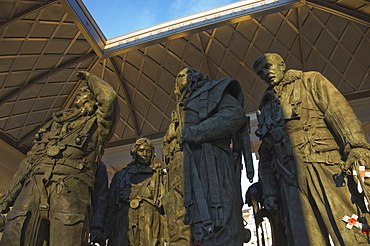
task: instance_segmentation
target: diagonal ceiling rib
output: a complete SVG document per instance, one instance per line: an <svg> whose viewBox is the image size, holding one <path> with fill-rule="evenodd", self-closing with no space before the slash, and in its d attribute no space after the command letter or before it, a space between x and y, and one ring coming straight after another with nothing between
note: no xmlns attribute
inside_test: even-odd
<svg viewBox="0 0 370 246"><path fill-rule="evenodd" d="M299 40L300 54L302 58L302 70L304 71L308 71L307 70L306 60L304 59L303 59L305 56L306 58L305 53L303 42L302 24L302 19L301 21L302 15L302 8L304 7L298 7L297 10L298 29Z"/></svg>
<svg viewBox="0 0 370 246"><path fill-rule="evenodd" d="M26 90L37 83L38 83L44 79L45 79L69 67L87 60L92 58L97 55L93 52L89 53L84 56L77 58L65 63L58 67L47 72L36 78L24 85L20 88L6 95L0 99L0 106L6 102L8 100Z"/></svg>
<svg viewBox="0 0 370 246"><path fill-rule="evenodd" d="M0 29L2 29L17 21L22 19L31 14L37 12L54 4L58 3L57 0L51 0L44 3L29 9L19 14L0 24ZM20 0L19 2L21 2Z"/></svg>
<svg viewBox="0 0 370 246"><path fill-rule="evenodd" d="M133 123L134 126L133 126L136 138L140 135L139 130L139 129L136 117L133 111L133 108L131 99L127 91L126 85L124 79L123 81L122 75L121 75L117 65L113 58L109 58L110 62L111 61L115 75L116 75L118 80L119 80L122 87L123 93L124 93L123 96L125 98L129 111L129 115L131 115Z"/></svg>

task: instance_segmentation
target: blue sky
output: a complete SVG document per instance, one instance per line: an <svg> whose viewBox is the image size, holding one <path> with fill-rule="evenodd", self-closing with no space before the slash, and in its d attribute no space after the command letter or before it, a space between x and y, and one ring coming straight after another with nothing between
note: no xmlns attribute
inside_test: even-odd
<svg viewBox="0 0 370 246"><path fill-rule="evenodd" d="M82 0L103 32L107 39L112 38L134 31L154 25L171 20L210 9L238 1L239 0L136 0L132 1L118 0L111 0L107 1L103 0Z"/></svg>

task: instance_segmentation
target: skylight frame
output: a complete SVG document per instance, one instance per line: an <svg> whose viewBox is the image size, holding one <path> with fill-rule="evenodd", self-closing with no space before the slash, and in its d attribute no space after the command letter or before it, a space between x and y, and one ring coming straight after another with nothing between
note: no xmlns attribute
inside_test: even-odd
<svg viewBox="0 0 370 246"><path fill-rule="evenodd" d="M81 0L61 0L61 2L79 27L99 57L103 59L111 57L118 54L162 42L166 40L178 38L188 35L192 33L214 28L225 24L229 24L246 20L257 17L259 15L272 13L300 6L304 4L306 0L245 0L236 2L169 21L155 25L110 39L106 39L103 33Z"/></svg>

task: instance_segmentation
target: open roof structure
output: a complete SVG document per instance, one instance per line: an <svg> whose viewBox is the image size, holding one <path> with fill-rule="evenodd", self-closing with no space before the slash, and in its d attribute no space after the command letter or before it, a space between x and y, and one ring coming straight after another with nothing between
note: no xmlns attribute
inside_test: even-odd
<svg viewBox="0 0 370 246"><path fill-rule="evenodd" d="M81 83L75 75L78 70L86 70L99 76L113 86L119 95L120 117L114 136L108 147L130 144L139 136L158 138L163 136L170 122L170 114L175 105L174 88L175 75L184 67L194 67L214 79L225 77L235 78L241 83L245 97L245 113L252 113L257 110L260 98L266 86L253 72L252 64L256 57L266 52L278 52L286 61L289 68L320 71L342 92L349 101L370 98L370 0L269 0L241 1L170 21L107 40L83 3L79 0L0 0L0 138L14 148L24 153L31 147L35 132L52 117L52 113L70 106Z"/></svg>

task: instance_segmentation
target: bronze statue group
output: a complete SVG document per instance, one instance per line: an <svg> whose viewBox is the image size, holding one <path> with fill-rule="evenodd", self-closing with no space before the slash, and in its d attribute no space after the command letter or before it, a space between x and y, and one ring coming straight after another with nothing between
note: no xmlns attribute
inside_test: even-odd
<svg viewBox="0 0 370 246"><path fill-rule="evenodd" d="M241 246L252 237L242 218L241 169L244 156L249 181L253 179L249 133L249 123L244 111L244 96L238 80L228 78L214 80L193 68L185 68L177 75L175 83L176 105L171 115L171 122L163 139L161 160L155 157L154 145L149 138L139 138L131 148L132 162L115 174L109 186L106 167L101 161L105 145L112 137L118 112L117 94L109 84L89 72L79 72L77 76L87 84L77 92L73 108L55 113L50 121L37 132L32 148L21 163L8 191L0 197L0 212L6 215L0 246L53 246L66 245L155 246L159 245L182 246ZM360 122L346 100L335 87L321 73L287 70L284 60L278 54L268 53L257 58L253 66L258 76L268 84L257 111L258 127L256 134L261 140L259 151L259 180L248 194L257 216L269 217L272 228L274 246L331 245L356 245L369 244L369 180L364 174L370 167L370 145L366 140Z"/></svg>

